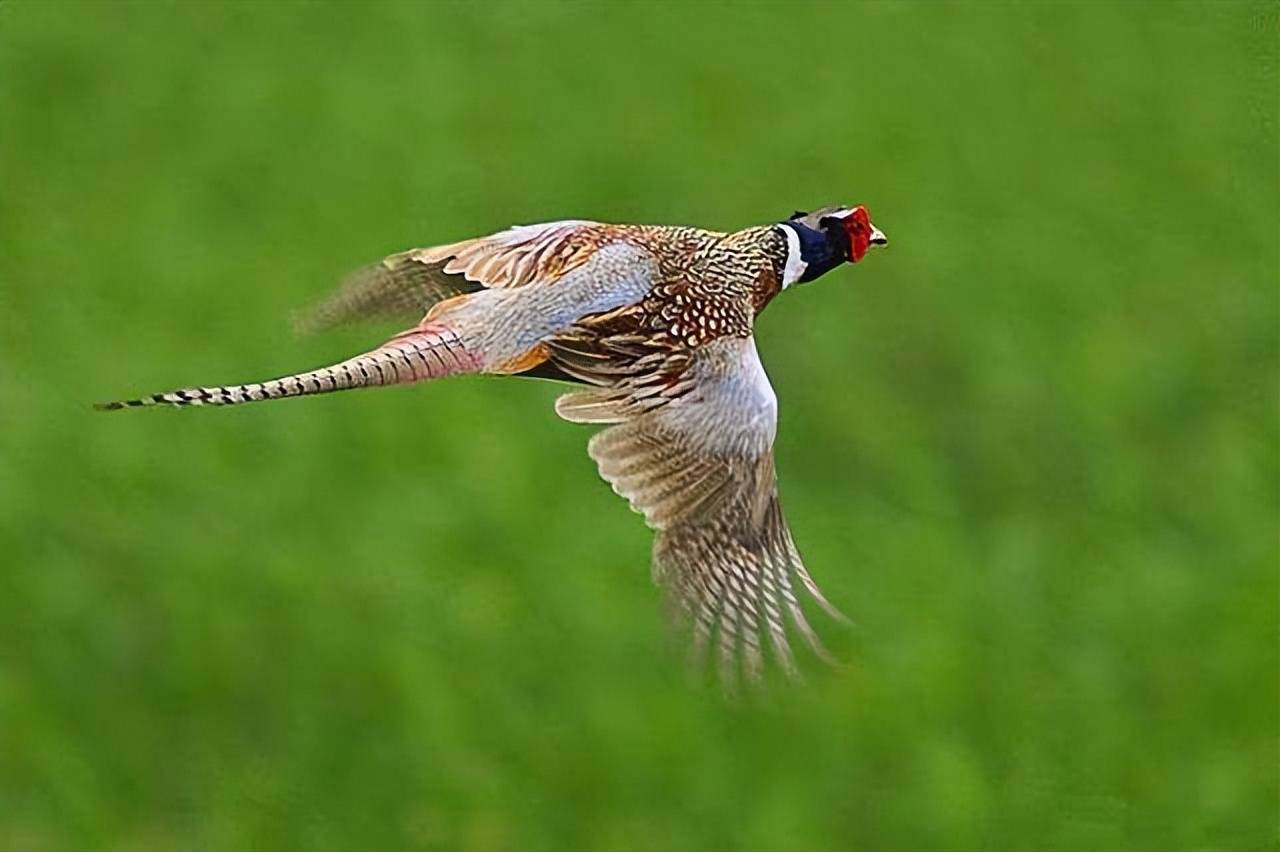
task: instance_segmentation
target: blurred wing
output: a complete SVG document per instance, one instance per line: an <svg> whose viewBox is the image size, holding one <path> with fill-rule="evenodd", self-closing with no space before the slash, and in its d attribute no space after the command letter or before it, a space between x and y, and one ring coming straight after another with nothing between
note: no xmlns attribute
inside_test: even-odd
<svg viewBox="0 0 1280 852"><path fill-rule="evenodd" d="M381 262L354 272L333 295L299 316L295 324L301 331L315 331L353 321L397 317L406 314L422 315L438 302L485 288L519 287L535 281L553 281L585 262L597 249L620 238L625 228L582 220L568 220L542 224L517 226L495 234L436 247L415 249L389 256Z"/></svg>
<svg viewBox="0 0 1280 852"><path fill-rule="evenodd" d="M763 670L762 647L766 634L774 656L789 675L796 671L786 629L789 621L819 656L830 659L804 615L794 589L801 585L834 617L843 618L824 597L804 567L785 522L778 499L772 449L776 428L776 398L761 365L752 338L719 340L691 353L677 353L647 373L627 378L612 386L569 394L557 401L557 412L569 421L616 423L593 437L588 448L602 475L655 530L654 574L693 626L696 650L700 656L718 632L721 676L734 683L740 658L750 679L759 680Z"/></svg>
<svg viewBox="0 0 1280 852"><path fill-rule="evenodd" d="M443 271L444 263L423 262L415 250L391 255L376 264L359 269L349 275L335 292L319 303L295 316L294 325L300 333L310 333L357 321L419 318L436 303L481 289L482 285Z"/></svg>

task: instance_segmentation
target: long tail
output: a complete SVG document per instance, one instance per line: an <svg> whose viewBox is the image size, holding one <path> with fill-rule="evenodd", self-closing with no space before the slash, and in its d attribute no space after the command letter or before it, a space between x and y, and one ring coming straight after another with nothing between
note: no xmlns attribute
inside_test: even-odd
<svg viewBox="0 0 1280 852"><path fill-rule="evenodd" d="M396 336L376 349L328 367L258 383L213 387L191 387L136 399L95 404L95 408L106 410L157 405L187 406L200 405L230 405L288 397L311 395L355 388L411 383L454 374L476 372L481 366L481 356L466 349L456 332L443 325L433 324L419 327Z"/></svg>

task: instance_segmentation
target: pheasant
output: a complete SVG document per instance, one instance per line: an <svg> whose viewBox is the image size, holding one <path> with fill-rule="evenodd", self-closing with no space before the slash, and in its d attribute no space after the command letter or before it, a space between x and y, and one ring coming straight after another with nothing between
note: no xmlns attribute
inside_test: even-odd
<svg viewBox="0 0 1280 852"><path fill-rule="evenodd" d="M227 405L475 373L541 377L576 383L581 387L556 399L555 410L565 421L608 426L591 438L588 449L601 475L655 530L652 574L691 629L696 657L718 652L720 673L734 679L740 670L758 682L765 668L765 648L788 676L798 673L787 626L797 631L817 656L831 660L797 600L800 587L834 618L843 619L806 571L779 506L772 449L778 404L757 353L752 333L755 318L782 290L816 279L845 262L856 263L873 247L888 244L863 207L834 206L730 233L679 226L622 225L573 220L518 226L491 235L393 255L355 274L301 321L309 329L414 311L422 320L374 349L327 367L264 382L216 387L192 387L98 407Z"/></svg>

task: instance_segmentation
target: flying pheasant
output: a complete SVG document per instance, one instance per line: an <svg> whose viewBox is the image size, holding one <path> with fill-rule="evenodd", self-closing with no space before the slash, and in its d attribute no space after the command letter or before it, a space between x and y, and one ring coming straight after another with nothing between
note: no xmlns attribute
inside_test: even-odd
<svg viewBox="0 0 1280 852"><path fill-rule="evenodd" d="M785 221L726 234L692 227L617 225L578 220L519 226L480 238L396 254L351 276L342 288L302 321L312 330L358 319L426 312L419 323L368 352L324 368L263 382L219 387L195 387L99 406L108 409L155 405L228 405L379 385L402 384L466 373L533 376L579 383L587 387L559 397L554 408L568 421L611 425L591 438L588 449L602 476L655 529L652 572L692 627L697 655L717 644L722 675L734 678L740 664L753 681L762 677L765 643L785 673L797 672L786 629L789 621L817 655L829 658L796 599L799 585L836 619L842 617L820 592L801 561L779 506L773 458L777 403L755 348L754 319L780 291L862 259L870 247L888 243L862 207L835 207L793 215Z"/></svg>

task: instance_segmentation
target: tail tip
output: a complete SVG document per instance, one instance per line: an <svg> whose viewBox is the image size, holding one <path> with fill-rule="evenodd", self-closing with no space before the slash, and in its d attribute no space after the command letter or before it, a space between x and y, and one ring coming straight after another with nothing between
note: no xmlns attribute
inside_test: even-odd
<svg viewBox="0 0 1280 852"><path fill-rule="evenodd" d="M142 399L134 399L132 400L122 400L103 402L97 402L93 403L93 409L99 411L113 411L128 408L145 406L154 403L150 401Z"/></svg>

